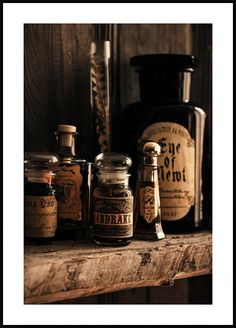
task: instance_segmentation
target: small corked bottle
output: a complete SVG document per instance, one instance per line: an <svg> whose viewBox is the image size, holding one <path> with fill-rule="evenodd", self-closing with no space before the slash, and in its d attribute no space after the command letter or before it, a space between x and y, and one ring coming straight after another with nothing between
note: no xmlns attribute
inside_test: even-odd
<svg viewBox="0 0 236 328"><path fill-rule="evenodd" d="M93 194L93 212L94 234L95 242L102 245L119 246L124 246L131 242L133 235L133 193L129 186L129 177L128 170L132 164L131 160L127 155L118 153L102 153L95 158L95 166L98 171L97 176L98 177L97 184Z"/></svg>
<svg viewBox="0 0 236 328"><path fill-rule="evenodd" d="M160 146L156 142L145 140L138 145L139 163L137 174L136 199L135 200L135 210L134 237L138 239L153 240L157 240L165 238L161 223L160 197L159 194L158 171L158 157L160 154Z"/></svg>
<svg viewBox="0 0 236 328"><path fill-rule="evenodd" d="M69 125L58 125L56 133L57 142L56 147L56 152L59 158L59 165L56 174L55 182L56 186L58 202L58 218L57 239L78 239L86 237L86 230L89 224L90 206L90 191L91 163L87 163L85 159L81 159L76 156L75 147L75 139L77 134L75 126Z"/></svg>
<svg viewBox="0 0 236 328"><path fill-rule="evenodd" d="M24 222L24 238L26 243L41 244L46 244L54 242L56 233L57 223L57 202L55 188L53 182L55 174L53 171L58 163L58 158L52 154L42 153L26 153L24 161L25 168L24 177Z"/></svg>

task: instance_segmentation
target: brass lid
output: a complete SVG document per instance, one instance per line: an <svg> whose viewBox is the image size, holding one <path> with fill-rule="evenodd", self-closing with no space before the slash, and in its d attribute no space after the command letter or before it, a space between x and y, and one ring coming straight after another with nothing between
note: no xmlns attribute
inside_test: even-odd
<svg viewBox="0 0 236 328"><path fill-rule="evenodd" d="M153 141L149 140L142 140L138 145L138 151L141 158L141 164L146 165L152 166L156 166L158 165L158 161L157 159L161 152L161 148L159 144Z"/></svg>
<svg viewBox="0 0 236 328"><path fill-rule="evenodd" d="M58 157L54 154L47 152L28 152L24 154L24 162L25 170L33 169L46 170L48 169L49 170L53 169L58 165L59 161Z"/></svg>

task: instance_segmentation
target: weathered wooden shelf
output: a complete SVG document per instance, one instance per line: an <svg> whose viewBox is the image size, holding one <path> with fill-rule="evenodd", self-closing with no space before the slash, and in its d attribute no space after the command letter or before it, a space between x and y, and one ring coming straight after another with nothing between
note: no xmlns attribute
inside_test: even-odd
<svg viewBox="0 0 236 328"><path fill-rule="evenodd" d="M25 246L25 262L24 289L25 303L52 303L87 296L139 287L169 285L173 284L175 279L187 278L211 273L212 267L212 236L210 232L206 231L192 234L169 235L163 240L154 242L133 240L130 245L123 247L103 247L87 242L61 241L49 246Z"/></svg>

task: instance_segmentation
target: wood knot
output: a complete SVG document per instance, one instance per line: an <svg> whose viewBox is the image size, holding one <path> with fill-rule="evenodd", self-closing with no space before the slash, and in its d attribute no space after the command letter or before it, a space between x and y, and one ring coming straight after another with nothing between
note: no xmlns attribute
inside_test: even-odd
<svg viewBox="0 0 236 328"><path fill-rule="evenodd" d="M164 280L160 286L161 287L172 287L174 284L174 279L166 279L168 280Z"/></svg>
<svg viewBox="0 0 236 328"><path fill-rule="evenodd" d="M141 261L140 266L145 266L149 263L151 262L151 257L150 253L139 253L141 256Z"/></svg>

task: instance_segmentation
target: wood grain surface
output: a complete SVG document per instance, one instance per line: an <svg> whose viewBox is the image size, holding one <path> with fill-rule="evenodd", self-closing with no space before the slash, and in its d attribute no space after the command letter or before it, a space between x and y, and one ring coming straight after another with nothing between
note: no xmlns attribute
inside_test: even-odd
<svg viewBox="0 0 236 328"><path fill-rule="evenodd" d="M135 72L135 68L131 67L129 63L130 58L137 55L153 53L176 53L191 54L192 50L192 29L190 24L123 24L118 25L119 55L119 67L121 86L120 103L123 110L127 105L140 100L139 91L138 76Z"/></svg>
<svg viewBox="0 0 236 328"><path fill-rule="evenodd" d="M92 243L84 242L59 242L50 246L25 246L25 303L47 303L61 301L86 296L117 291L125 289L149 286L172 285L175 279L182 279L211 273L212 257L212 238L210 232L201 232L196 234L184 235L168 235L166 239L156 242L139 241L135 240L128 246L120 248L98 246Z"/></svg>
<svg viewBox="0 0 236 328"><path fill-rule="evenodd" d="M43 150L50 151L55 151L55 141L54 132L58 124L70 124L78 126L79 136L79 141L76 145L78 155L88 157L91 144L92 119L90 107L90 92L89 55L92 29L91 25L83 24L25 24L24 35L24 66L25 70L24 81L24 95L25 109L24 113L25 151L39 151Z"/></svg>

